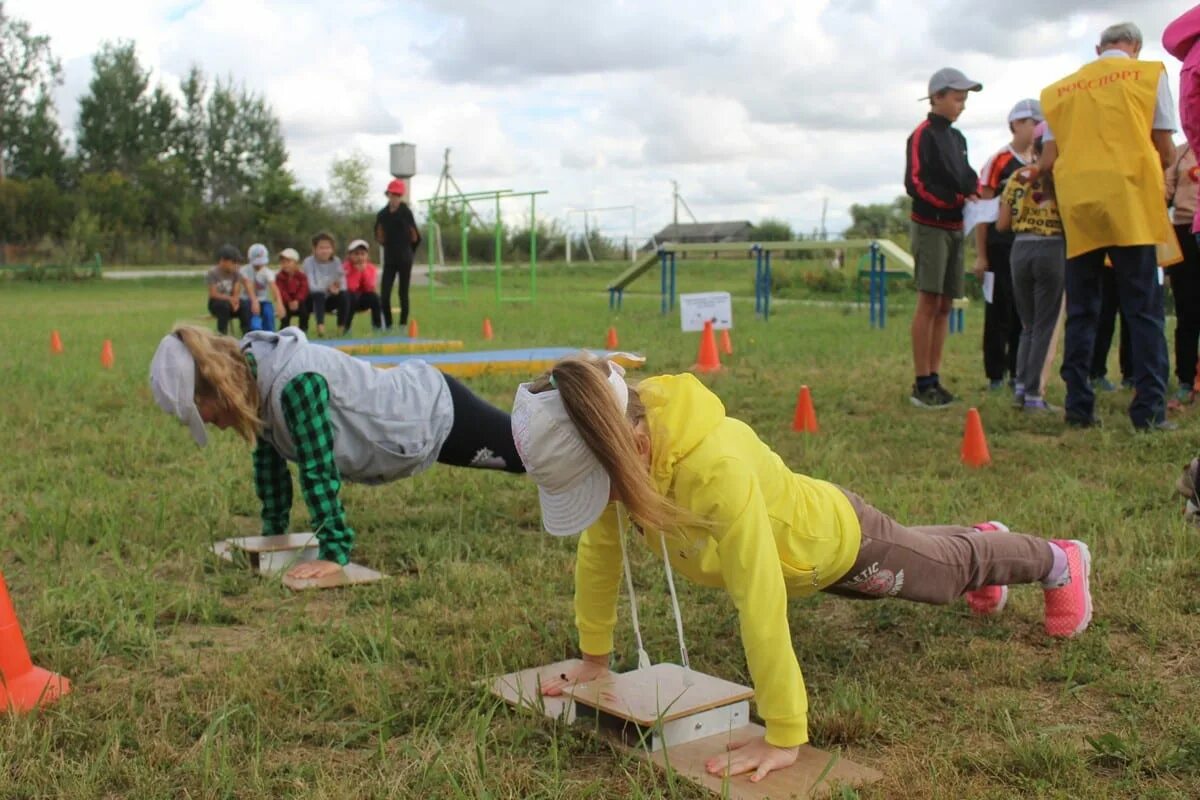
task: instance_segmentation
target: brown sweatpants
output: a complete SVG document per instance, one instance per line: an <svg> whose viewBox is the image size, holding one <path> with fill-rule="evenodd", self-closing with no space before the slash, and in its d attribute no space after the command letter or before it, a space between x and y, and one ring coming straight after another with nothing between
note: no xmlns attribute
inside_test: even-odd
<svg viewBox="0 0 1200 800"><path fill-rule="evenodd" d="M827 588L826 592L859 599L878 599L890 596L932 604L949 604L965 592L986 586L1031 583L1045 578L1053 563L1053 555L1048 541L1034 536L1008 532L982 532L964 526L933 526L905 527L869 505L859 496L843 489L858 516L862 533L862 543L853 567L839 581Z"/></svg>

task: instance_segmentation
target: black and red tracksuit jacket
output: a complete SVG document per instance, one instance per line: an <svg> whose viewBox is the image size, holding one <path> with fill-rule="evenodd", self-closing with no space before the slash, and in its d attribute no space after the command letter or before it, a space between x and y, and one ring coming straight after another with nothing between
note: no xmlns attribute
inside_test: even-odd
<svg viewBox="0 0 1200 800"><path fill-rule="evenodd" d="M961 230L964 198L977 192L978 176L968 163L966 138L944 117L931 112L925 121L919 124L907 140L905 185L908 194L913 200L912 220L921 224L953 230Z"/></svg>

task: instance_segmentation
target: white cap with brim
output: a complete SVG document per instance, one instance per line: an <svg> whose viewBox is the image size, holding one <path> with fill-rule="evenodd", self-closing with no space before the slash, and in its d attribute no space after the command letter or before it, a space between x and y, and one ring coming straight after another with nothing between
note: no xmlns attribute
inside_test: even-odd
<svg viewBox="0 0 1200 800"><path fill-rule="evenodd" d="M357 239L352 241L347 248L347 253L352 252L360 248L369 250L369 245L364 239Z"/></svg>
<svg viewBox="0 0 1200 800"><path fill-rule="evenodd" d="M299 253L293 248L285 248L278 253L279 257L289 259L293 261L299 261Z"/></svg>
<svg viewBox="0 0 1200 800"><path fill-rule="evenodd" d="M579 534L598 520L609 503L611 481L607 472L585 443L567 412L559 392L554 389L535 394L529 391L530 383L524 383L517 389L511 418L515 444L529 475L538 486L543 525L546 531L559 537ZM616 363L609 362L608 382L622 415L628 406L628 389L623 377L624 369Z"/></svg>
<svg viewBox="0 0 1200 800"><path fill-rule="evenodd" d="M255 243L250 246L247 254L249 263L253 266L264 266L270 263L269 252L265 245L259 243Z"/></svg>
<svg viewBox="0 0 1200 800"><path fill-rule="evenodd" d="M195 378L196 366L194 358L182 340L176 334L169 334L162 339L155 353L150 366L150 383L155 400L162 410L177 417L189 430L197 445L203 448L207 442L205 424L195 403Z"/></svg>
<svg viewBox="0 0 1200 800"><path fill-rule="evenodd" d="M1042 122L1044 118L1040 102L1037 99L1028 98L1018 101L1013 107L1008 116L1008 122L1014 122L1025 119L1031 119L1037 122Z"/></svg>
<svg viewBox="0 0 1200 800"><path fill-rule="evenodd" d="M945 67L935 72L928 82L928 95L921 100L930 99L939 92L945 90L972 91L981 91L983 87L981 83L968 78L964 73L954 67Z"/></svg>

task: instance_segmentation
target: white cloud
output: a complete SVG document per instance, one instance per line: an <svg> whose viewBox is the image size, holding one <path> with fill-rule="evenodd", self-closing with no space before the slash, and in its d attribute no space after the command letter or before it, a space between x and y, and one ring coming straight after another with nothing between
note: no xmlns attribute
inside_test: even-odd
<svg viewBox="0 0 1200 800"><path fill-rule="evenodd" d="M1008 140L1004 118L1012 104L1089 59L1101 28L1126 18L1138 22L1146 36L1145 57L1165 60L1174 83L1179 66L1158 47L1162 28L1181 8L1164 0L1094 0L1087 5L1031 0L933 0L917 7L899 0L812 0L797 3L660 0L564 3L559 0L426 0L403 4L382 0L267 2L263 0L128 0L115 8L66 0L7 0L7 12L29 20L64 62L66 83L56 95L64 128L70 132L91 72L90 58L104 40L131 39L154 78L173 88L194 62L211 77L226 76L265 96L281 119L295 173L308 187L324 187L330 160L359 148L372 159L374 181L387 182L388 143L401 140L417 144L416 198L432 194L445 148L451 148L454 173L463 190L549 188L538 212L563 213L567 207L636 204L642 233L670 219L672 179L701 219L782 217L804 232L819 226L822 201L829 198L829 228L843 228L851 203L887 201L902 191L903 141L925 112L921 98L929 73L954 64L985 84L960 121L976 165Z"/></svg>

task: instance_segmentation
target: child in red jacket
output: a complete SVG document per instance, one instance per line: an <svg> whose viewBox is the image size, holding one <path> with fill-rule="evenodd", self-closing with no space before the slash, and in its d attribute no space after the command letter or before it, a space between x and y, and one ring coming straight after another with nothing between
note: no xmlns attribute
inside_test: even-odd
<svg viewBox="0 0 1200 800"><path fill-rule="evenodd" d="M307 304L309 289L307 277L303 271L299 269L299 254L292 248L286 248L279 253L280 270L276 277L276 286L282 302L280 326L281 330L293 324L293 319L298 318L299 327L307 332L309 315Z"/></svg>
<svg viewBox="0 0 1200 800"><path fill-rule="evenodd" d="M342 323L342 335L349 335L354 315L357 311L370 310L373 330L379 331L382 326L380 297L377 290L377 267L368 260L369 248L365 240L357 239L350 243L343 269L345 276L345 286L349 296L345 317Z"/></svg>

